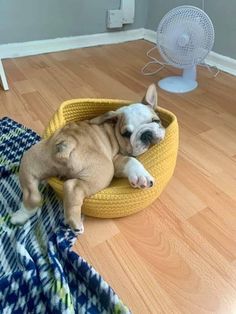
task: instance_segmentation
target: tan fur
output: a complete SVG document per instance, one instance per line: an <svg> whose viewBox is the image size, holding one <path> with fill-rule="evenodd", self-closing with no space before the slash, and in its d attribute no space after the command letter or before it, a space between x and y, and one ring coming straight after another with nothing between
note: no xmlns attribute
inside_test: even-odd
<svg viewBox="0 0 236 314"><path fill-rule="evenodd" d="M138 119L133 119L133 115L121 110L105 114L89 121L76 122L70 123L55 133L52 137L47 140L42 140L25 153L21 162L19 176L21 185L23 192L23 203L27 213L39 206L41 202L41 196L38 190L38 184L43 180L55 176L64 179L64 206L66 222L74 229L81 229L82 225L81 218L81 208L84 198L89 196L103 189L109 185L114 175L118 177L128 177L130 184L134 187L146 188L153 185L154 180L151 176L135 158L126 156L132 153L131 141L120 134L123 132L124 127L138 128L140 124L150 123L154 118L159 118L152 108L155 108L157 101L155 86L150 86L145 97L154 102L146 106L139 104L136 106L144 112L143 121L135 121ZM139 154L139 144L136 149L136 154ZM140 148L140 152L149 147ZM16 223L18 218L12 221ZM109 122L113 119L112 123Z"/></svg>
<svg viewBox="0 0 236 314"><path fill-rule="evenodd" d="M23 201L26 208L34 208L39 206L41 201L41 196L38 190L38 185L40 181L53 176L60 177L66 180L64 186L65 198L64 200L65 214L67 221L73 228L78 229L80 225L81 207L84 198L93 194L109 185L114 175L113 157L118 154L119 148L113 132L113 127L108 124L98 126L89 124L89 122L80 122L68 124L48 140L43 140L32 147L32 149L25 153L22 159L19 175L24 197ZM57 152L57 145L63 143L62 151Z"/></svg>

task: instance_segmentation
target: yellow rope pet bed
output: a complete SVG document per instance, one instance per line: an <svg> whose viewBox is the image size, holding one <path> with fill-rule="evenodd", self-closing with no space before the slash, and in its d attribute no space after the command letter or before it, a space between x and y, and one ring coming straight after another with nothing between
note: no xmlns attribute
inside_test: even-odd
<svg viewBox="0 0 236 314"><path fill-rule="evenodd" d="M159 144L155 145L138 158L144 166L152 175L156 179L156 183L152 188L144 190L136 189L132 188L129 184L128 179L114 179L109 187L90 197L85 199L83 204L82 211L86 215L103 218L110 218L126 216L142 210L149 205L158 197L165 187L173 174L176 162L178 146L178 126L176 116L165 109L159 108L158 111L161 119L166 129L165 139ZM128 104L131 102L123 100L101 99L76 99L67 101L62 103L58 110L54 115L44 133L44 138L48 138L59 128L71 121L76 121L88 119L99 115L111 110L115 110L120 107ZM63 195L63 182L56 178L51 178L48 182L61 198Z"/></svg>

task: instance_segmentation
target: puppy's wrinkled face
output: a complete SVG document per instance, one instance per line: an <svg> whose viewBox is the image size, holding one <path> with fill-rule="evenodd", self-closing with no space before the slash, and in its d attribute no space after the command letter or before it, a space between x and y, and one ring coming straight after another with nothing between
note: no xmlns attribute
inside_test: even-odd
<svg viewBox="0 0 236 314"><path fill-rule="evenodd" d="M165 131L161 123L160 119L154 110L148 106L140 103L136 103L126 107L123 107L117 110L117 114L118 120L115 127L115 134L120 146L120 150L122 154L128 155L137 156L145 152L150 146L150 145L158 142L164 138Z"/></svg>
<svg viewBox="0 0 236 314"><path fill-rule="evenodd" d="M120 148L120 152L125 155L137 156L147 151L150 145L160 142L165 136L165 130L158 115L155 110L157 109L157 93L155 85L153 83L148 89L142 103L137 103L122 107L115 111L112 111L91 120L92 123L100 124L106 121L111 120L115 121L115 132Z"/></svg>

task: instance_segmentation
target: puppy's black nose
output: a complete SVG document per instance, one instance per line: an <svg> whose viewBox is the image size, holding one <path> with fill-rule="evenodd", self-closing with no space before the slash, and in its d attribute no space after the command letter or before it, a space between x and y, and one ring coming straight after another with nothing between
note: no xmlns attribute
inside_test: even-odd
<svg viewBox="0 0 236 314"><path fill-rule="evenodd" d="M152 141L153 137L152 132L148 130L149 131L145 131L144 134L143 132L140 138L141 141L146 145L150 144Z"/></svg>

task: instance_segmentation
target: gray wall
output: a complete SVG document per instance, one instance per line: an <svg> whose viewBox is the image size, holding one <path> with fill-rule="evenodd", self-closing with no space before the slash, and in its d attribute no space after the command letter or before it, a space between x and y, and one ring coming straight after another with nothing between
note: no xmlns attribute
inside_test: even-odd
<svg viewBox="0 0 236 314"><path fill-rule="evenodd" d="M236 59L236 0L205 0L205 10L212 20L215 30L215 44L212 50L223 55L231 57ZM149 6L147 20L146 24L146 28L153 30L156 30L159 22L164 15L166 13L171 9L179 5L187 4L197 6L201 8L202 2L201 0L185 0L187 1L179 0L149 0Z"/></svg>
<svg viewBox="0 0 236 314"><path fill-rule="evenodd" d="M11 43L65 37L97 33L107 32L106 23L106 17L107 9L118 9L120 5L120 0L0 0L0 44ZM144 27L146 21L148 6L146 0L136 0L136 10L135 23L131 25L127 25L122 29L132 29Z"/></svg>
<svg viewBox="0 0 236 314"><path fill-rule="evenodd" d="M157 31L156 30L161 19L167 12L177 6L184 5L192 5L200 7L201 4L201 0L173 0L149 0L149 5L147 18L146 23L146 28Z"/></svg>
<svg viewBox="0 0 236 314"><path fill-rule="evenodd" d="M213 50L223 55L231 57L236 59L236 0L205 0L205 8L206 12L212 20L215 28L216 36L215 44Z"/></svg>
<svg viewBox="0 0 236 314"><path fill-rule="evenodd" d="M106 23L106 13L108 9L118 9L120 5L120 0L0 0L0 44L65 37L96 33L107 32ZM216 34L215 44L213 50L219 53L236 59L236 0L205 0L205 10L212 20L215 28ZM126 25L123 30L145 27L149 29L156 30L159 22L164 15L171 9L179 5L188 4L201 7L202 0L136 0L136 10L135 23L131 25Z"/></svg>

